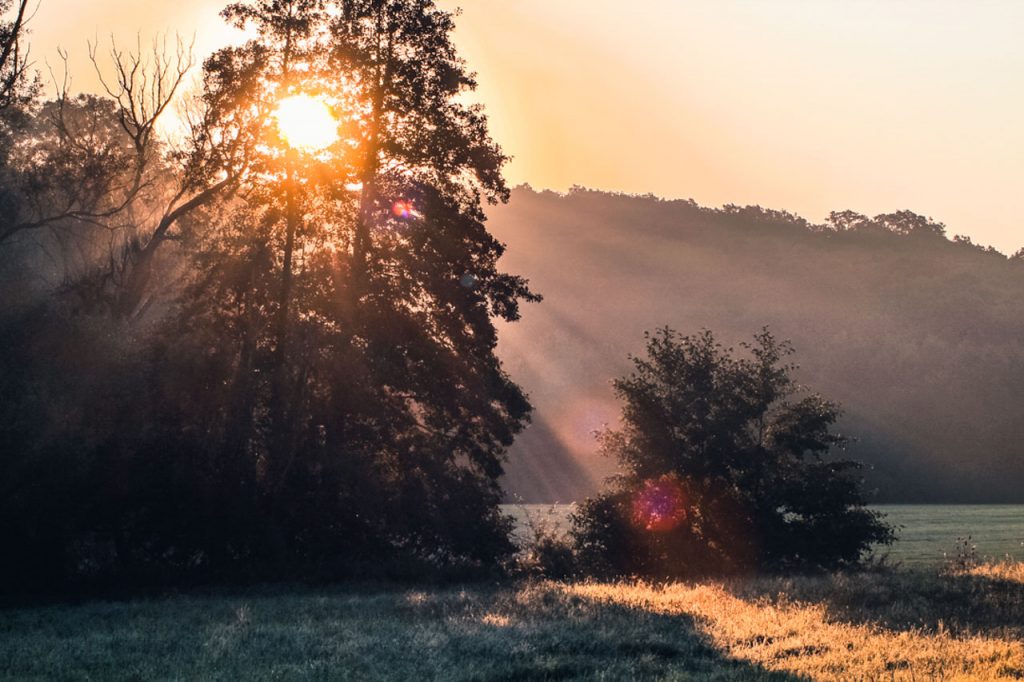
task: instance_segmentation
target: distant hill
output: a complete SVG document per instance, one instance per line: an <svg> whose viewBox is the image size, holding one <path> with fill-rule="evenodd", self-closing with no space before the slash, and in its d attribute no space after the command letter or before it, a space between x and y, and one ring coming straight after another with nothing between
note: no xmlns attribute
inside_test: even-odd
<svg viewBox="0 0 1024 682"><path fill-rule="evenodd" d="M566 195L519 188L508 205L491 210L489 228L510 246L502 267L527 277L546 301L525 307L522 321L502 327L500 353L510 374L528 390L536 407L534 423L513 446L504 482L509 498L533 502L573 501L593 492L614 466L597 455L591 431L618 418L609 381L629 369L627 354L643 350L642 332L666 325L687 333L707 327L728 344L744 340L764 325L795 344L800 380L846 408L841 430L858 438L848 454L871 465L865 475L879 502L1024 503L1024 261L944 235L942 226L907 211L870 219L847 212L834 215L829 225L813 225L792 214L753 207L702 208L693 203L575 190Z"/></svg>

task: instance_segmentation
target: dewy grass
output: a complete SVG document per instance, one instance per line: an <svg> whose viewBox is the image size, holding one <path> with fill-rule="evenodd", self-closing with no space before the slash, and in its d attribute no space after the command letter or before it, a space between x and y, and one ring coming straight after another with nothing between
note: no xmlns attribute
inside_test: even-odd
<svg viewBox="0 0 1024 682"><path fill-rule="evenodd" d="M900 571L785 578L760 578L690 584L528 582L514 585L451 589L343 588L240 595L199 596L0 611L0 677L15 679L363 679L490 680L576 679L757 680L987 680L1024 678L1024 584L1000 577L1013 569L1005 564L994 577L980 572L961 575Z"/></svg>

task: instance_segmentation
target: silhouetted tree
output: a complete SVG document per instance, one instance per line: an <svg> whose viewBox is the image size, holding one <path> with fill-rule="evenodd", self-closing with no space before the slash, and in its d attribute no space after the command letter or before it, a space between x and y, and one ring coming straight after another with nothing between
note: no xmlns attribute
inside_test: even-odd
<svg viewBox="0 0 1024 682"><path fill-rule="evenodd" d="M144 204L162 199L159 170L169 170L160 158L147 158L144 163L155 167L150 174L140 166L131 140L119 122L117 103L105 98L84 95L74 99L64 97L35 106L9 147L7 189L17 197L11 210L0 222L0 243L7 258L16 260L18 251L24 260L22 276L44 281L49 291L62 287L74 288L93 301L113 294L119 284L131 243L140 236L136 216ZM36 258L42 250L49 258Z"/></svg>
<svg viewBox="0 0 1024 682"><path fill-rule="evenodd" d="M848 210L842 211L831 211L826 221L826 225L838 232L855 231L861 229L869 223L870 219L865 215Z"/></svg>
<svg viewBox="0 0 1024 682"><path fill-rule="evenodd" d="M140 315L160 296L166 301L173 292L173 278L154 279L154 273L162 268L156 256L166 243L183 241L199 211L228 196L246 169L247 152L229 135L221 135L213 145L207 101L188 101L184 144L172 146L158 135L158 128L193 65L191 47L178 39L173 46L157 41L150 52L123 50L112 42L107 65L102 63L96 44L90 44L90 57L105 90L105 96L68 94L67 68L54 100L22 109L17 129L10 128L4 161L6 210L0 217L0 245L5 255L28 250L30 256L44 253L50 263L29 262L29 270L39 268L51 279L55 269L61 288L79 296L78 306L126 320Z"/></svg>
<svg viewBox="0 0 1024 682"><path fill-rule="evenodd" d="M38 94L38 80L31 77L26 46L24 40L29 9L27 0L0 0L0 232L11 214L19 209L19 195L10 187L12 175L10 152L16 134L25 122L27 110Z"/></svg>
<svg viewBox="0 0 1024 682"><path fill-rule="evenodd" d="M30 16L29 0L0 0L0 18L8 17L8 21L0 21L0 111L26 104L35 95L38 88L32 77L28 56L28 47L25 42L26 27Z"/></svg>
<svg viewBox="0 0 1024 682"><path fill-rule="evenodd" d="M930 219L907 210L886 214L882 214L875 217L872 221L892 233L903 236L911 235L920 236L936 236L941 237L945 235L945 226Z"/></svg>
<svg viewBox="0 0 1024 682"><path fill-rule="evenodd" d="M516 320L520 300L537 300L523 280L496 270L503 247L485 231L482 203L504 201L509 195L499 171L506 160L489 136L481 109L461 103L459 94L475 86L451 45L452 17L429 2L294 2L233 3L223 13L228 20L254 28L259 37L241 47L222 50L207 61L206 80L210 110L233 122L239 112L263 111L247 134L268 146L254 166L245 205L198 254L208 266L188 310L191 337L201 338L205 329L216 329L225 383L235 391L222 406L225 457L247 457L278 554L302 545L313 529L323 530L317 552L352 551L348 530L369 522L385 541L422 554L483 559L508 550L506 526L497 509L503 452L529 415L529 403L497 363L492 316ZM342 136L332 147L314 155L288 151L268 114L283 96L296 93L320 95L337 112ZM330 512L298 501L309 499L311 480L323 483L325 505L374 492L373 499Z"/></svg>
<svg viewBox="0 0 1024 682"><path fill-rule="evenodd" d="M190 575L291 575L405 560L437 566L489 566L511 551L508 520L498 509L505 449L529 418L530 404L497 362L494 319L516 320L521 301L538 300L524 280L497 270L504 248L485 229L483 203L508 200L501 170L506 158L489 136L481 109L463 103L462 94L475 85L451 44L452 15L427 2L269 0L228 5L223 17L254 31L251 42L215 52L204 64L202 91L192 103L186 144L171 150L156 138L153 124L180 81L187 60L155 58L156 80L136 76L145 66L138 56L114 50L115 78L106 97L60 98L42 107L22 145L21 210L7 243L78 236L84 260L97 265L101 305L71 307L59 296L8 309L0 331L8 352L0 364L0 446L16 455L0 461L7 499L0 501L0 524L17 528L8 546L16 560L1 568L9 585L119 576L148 582ZM324 99L338 117L339 139L321 151L291 149L273 113L281 100L299 92ZM155 249L173 240L173 277L154 278ZM156 291L164 294L160 314L138 321ZM119 236L116 248L88 241L101 229Z"/></svg>
<svg viewBox="0 0 1024 682"><path fill-rule="evenodd" d="M840 412L834 403L800 390L791 377L792 366L784 361L793 350L766 330L756 335L752 344L741 344L747 355L739 357L716 342L710 332L684 337L667 328L647 337L647 357L634 358L634 373L614 381L615 393L623 401L622 428L601 434L602 452L617 459L622 470L608 491L582 504L575 516L575 539L587 562L621 574L680 575L754 568L831 567L856 564L873 543L890 543L893 534L876 513L866 509L855 462L827 459L828 452L846 441L831 430Z"/></svg>
<svg viewBox="0 0 1024 682"><path fill-rule="evenodd" d="M941 237L945 235L945 226L930 219L907 210L899 211L893 213L876 215L873 219L850 210L831 212L824 223L828 228L837 232L858 232L875 231L889 233L900 236L934 236Z"/></svg>

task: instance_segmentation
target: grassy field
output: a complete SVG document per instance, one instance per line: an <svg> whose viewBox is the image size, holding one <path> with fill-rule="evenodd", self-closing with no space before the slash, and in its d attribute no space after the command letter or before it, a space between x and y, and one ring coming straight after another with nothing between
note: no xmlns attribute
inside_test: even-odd
<svg viewBox="0 0 1024 682"><path fill-rule="evenodd" d="M1024 564L980 568L954 575L908 571L669 585L535 582L516 585L434 589L375 587L276 590L211 596L181 596L121 603L95 603L0 611L0 676L6 679L362 679L442 680L625 679L708 680L981 680L1024 679Z"/></svg>

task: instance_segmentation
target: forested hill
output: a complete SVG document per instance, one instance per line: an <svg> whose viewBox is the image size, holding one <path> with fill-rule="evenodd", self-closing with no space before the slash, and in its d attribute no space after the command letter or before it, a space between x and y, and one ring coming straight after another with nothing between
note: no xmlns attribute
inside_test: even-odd
<svg viewBox="0 0 1024 682"><path fill-rule="evenodd" d="M871 465L865 474L879 502L1024 502L1024 257L1008 257L944 233L943 226L908 211L870 218L848 212L834 214L827 225L813 225L792 214L753 207L702 208L693 203L575 190L566 195L519 188L508 205L492 209L489 227L509 248L502 266L527 277L545 301L525 308L522 321L502 327L500 352L509 373L527 389L536 407L534 422L513 447L504 483L509 498L533 502L572 501L591 493L614 466L599 456L591 431L618 418L609 380L628 370L627 354L643 350L643 332L667 325L687 334L706 327L727 343L741 342L765 325L795 344L800 381L844 405L842 431L859 439L846 453Z"/></svg>

